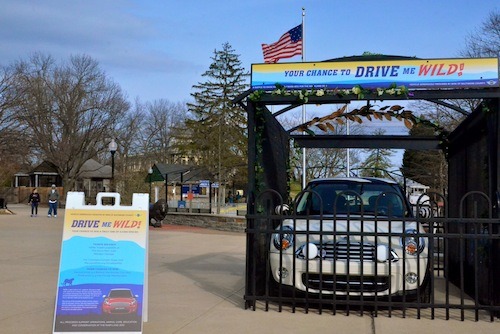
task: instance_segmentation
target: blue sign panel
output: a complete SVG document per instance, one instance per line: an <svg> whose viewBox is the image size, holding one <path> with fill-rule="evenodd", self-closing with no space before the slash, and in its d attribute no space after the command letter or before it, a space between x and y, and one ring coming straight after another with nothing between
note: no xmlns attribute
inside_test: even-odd
<svg viewBox="0 0 500 334"><path fill-rule="evenodd" d="M194 194L200 194L200 186L198 185L191 185L191 192ZM187 194L189 192L190 186L188 185L183 185L182 188L182 194Z"/></svg>

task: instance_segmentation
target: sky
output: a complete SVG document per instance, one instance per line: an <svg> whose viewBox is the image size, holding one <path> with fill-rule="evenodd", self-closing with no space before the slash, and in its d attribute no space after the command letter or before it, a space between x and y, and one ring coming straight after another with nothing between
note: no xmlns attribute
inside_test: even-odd
<svg viewBox="0 0 500 334"><path fill-rule="evenodd" d="M305 11L305 61L320 61L344 56L359 55L366 51L391 55L415 56L422 58L448 58L458 57L466 36L479 27L491 11L500 9L499 0L419 0L415 1L397 0L359 0L353 1L319 0L300 1L292 0L254 0L250 1L198 0L0 0L0 65L7 65L20 59L26 59L35 52L48 54L63 62L73 55L88 55L95 59L110 78L120 85L130 102L137 98L144 102L163 98L176 103L190 99L193 85L206 80L201 76L209 67L214 51L222 49L222 45L227 42L235 49L245 69L250 70L251 63L263 63L261 44L275 42L285 32L301 23L303 7ZM301 61L300 55L280 62Z"/></svg>
<svg viewBox="0 0 500 334"><path fill-rule="evenodd" d="M261 43L274 43L286 32L302 22L302 8L305 8L304 27L305 61L321 61L345 56L360 55L366 52L424 58L459 58L466 37L480 27L492 11L500 9L500 0L412 0L360 0L350 1L328 0L254 0L250 1L208 0L0 0L0 65L7 65L38 52L50 55L60 61L67 61L71 55L88 55L97 61L108 77L121 86L130 102L138 99L143 102L165 99L175 103L190 100L193 86L207 80L201 75L208 70L215 50L221 50L224 43L228 42L239 56L243 67L249 71L252 63L263 63ZM394 134L396 127L386 124L387 134ZM301 61L300 55L279 62Z"/></svg>

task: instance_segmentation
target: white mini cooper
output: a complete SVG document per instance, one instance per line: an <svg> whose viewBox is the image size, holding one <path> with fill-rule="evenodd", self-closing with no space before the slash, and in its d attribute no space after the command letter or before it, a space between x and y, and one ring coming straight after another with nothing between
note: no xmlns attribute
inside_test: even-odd
<svg viewBox="0 0 500 334"><path fill-rule="evenodd" d="M284 218L281 224L277 227L270 243L270 265L274 281L283 287L290 287L306 293L354 297L358 296L371 297L404 296L409 299L418 299L423 302L427 302L429 296L428 271L428 241L423 227L412 219L412 211L402 189L396 182L374 178L331 178L311 181L306 188L298 197L292 214Z"/></svg>

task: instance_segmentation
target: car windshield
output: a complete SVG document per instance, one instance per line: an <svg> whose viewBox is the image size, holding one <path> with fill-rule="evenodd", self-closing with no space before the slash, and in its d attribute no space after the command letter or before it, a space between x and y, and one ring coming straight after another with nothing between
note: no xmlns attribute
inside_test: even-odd
<svg viewBox="0 0 500 334"><path fill-rule="evenodd" d="M324 180L310 183L299 200L297 207L297 215L338 214L359 214L398 217L402 218L410 212L407 209L402 190L398 185L384 182L378 182L350 180Z"/></svg>
<svg viewBox="0 0 500 334"><path fill-rule="evenodd" d="M130 290L111 290L109 294L109 297L112 298L131 298L132 296L132 294Z"/></svg>

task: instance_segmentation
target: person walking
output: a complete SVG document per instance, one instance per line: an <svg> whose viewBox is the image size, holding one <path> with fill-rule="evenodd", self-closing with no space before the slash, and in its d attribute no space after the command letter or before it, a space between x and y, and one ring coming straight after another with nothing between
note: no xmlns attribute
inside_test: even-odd
<svg viewBox="0 0 500 334"><path fill-rule="evenodd" d="M37 190L37 188L34 188L29 196L29 200L28 203L31 204L31 217L36 217L38 213L38 207L40 200L40 195Z"/></svg>
<svg viewBox="0 0 500 334"><path fill-rule="evenodd" d="M58 192L55 184L53 184L48 198L49 206L48 217L51 217L53 213L53 217L57 217L57 210L59 197L59 193Z"/></svg>

